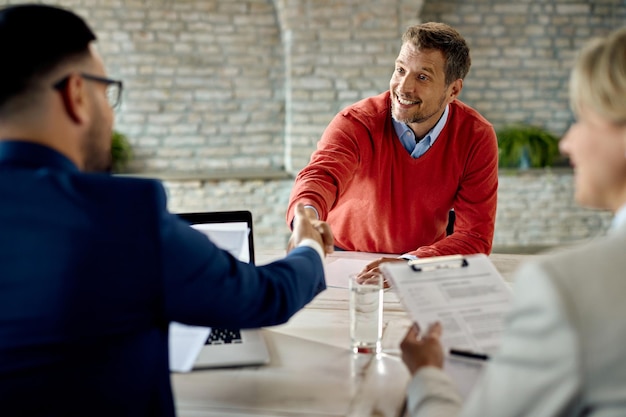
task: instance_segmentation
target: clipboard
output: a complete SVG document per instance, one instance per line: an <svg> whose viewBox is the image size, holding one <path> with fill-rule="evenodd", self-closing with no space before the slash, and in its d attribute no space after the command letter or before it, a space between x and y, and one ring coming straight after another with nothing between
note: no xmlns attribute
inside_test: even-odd
<svg viewBox="0 0 626 417"><path fill-rule="evenodd" d="M451 350L470 352L486 355L494 353L498 348L504 325L504 318L510 309L512 297L512 291L486 254L457 255L426 258L410 261L406 263L385 263L379 266L385 277L391 284L411 318L423 329L435 321L441 322L443 330L441 342L446 352Z"/></svg>
<svg viewBox="0 0 626 417"><path fill-rule="evenodd" d="M504 326L504 318L510 309L512 297L512 291L488 257L482 253L474 255L457 255L426 258L410 261L405 264L395 263L384 263L379 267L394 289L411 318L425 330L431 322L438 321L442 324L443 332L441 340L445 354L443 370L455 383L462 398L467 398L484 370L485 358L497 351ZM451 351L462 351L465 355L452 355Z"/></svg>

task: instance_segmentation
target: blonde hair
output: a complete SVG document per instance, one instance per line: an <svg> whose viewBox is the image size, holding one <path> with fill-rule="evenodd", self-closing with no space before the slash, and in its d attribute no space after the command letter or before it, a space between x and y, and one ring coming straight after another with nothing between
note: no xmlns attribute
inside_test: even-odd
<svg viewBox="0 0 626 417"><path fill-rule="evenodd" d="M574 66L570 79L570 104L575 114L579 115L583 106L588 107L606 119L618 125L626 125L626 26L613 32L604 38L593 40L583 47Z"/></svg>

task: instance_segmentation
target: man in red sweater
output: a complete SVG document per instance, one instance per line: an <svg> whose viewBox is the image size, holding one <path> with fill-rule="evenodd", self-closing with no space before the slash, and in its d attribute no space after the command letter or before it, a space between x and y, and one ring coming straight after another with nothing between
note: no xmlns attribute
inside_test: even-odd
<svg viewBox="0 0 626 417"><path fill-rule="evenodd" d="M457 31L445 24L431 22L408 28L402 38L402 46L396 61L388 92L359 101L338 113L327 127L309 163L297 176L290 198L286 221L291 224L297 202L305 203L309 217L328 221L333 232L336 247L345 250L397 254L420 257L455 254L490 253L495 221L498 180L497 164L498 152L495 132L491 124L476 111L457 99L471 63L468 45ZM456 213L454 233L446 237L448 214L451 209Z"/></svg>

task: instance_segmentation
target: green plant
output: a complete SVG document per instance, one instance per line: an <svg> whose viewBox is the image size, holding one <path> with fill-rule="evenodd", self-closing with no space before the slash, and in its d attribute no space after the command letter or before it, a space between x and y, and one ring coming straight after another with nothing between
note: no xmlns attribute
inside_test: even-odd
<svg viewBox="0 0 626 417"><path fill-rule="evenodd" d="M553 166L555 162L559 157L558 138L554 135L546 130L536 126L519 124L517 125L510 125L499 129L496 133L498 141L499 155L499 166L506 168L537 168Z"/></svg>
<svg viewBox="0 0 626 417"><path fill-rule="evenodd" d="M128 140L126 136L120 132L114 131L112 135L111 156L112 154L112 171L116 173L122 172L126 167L128 163L132 157L132 149Z"/></svg>

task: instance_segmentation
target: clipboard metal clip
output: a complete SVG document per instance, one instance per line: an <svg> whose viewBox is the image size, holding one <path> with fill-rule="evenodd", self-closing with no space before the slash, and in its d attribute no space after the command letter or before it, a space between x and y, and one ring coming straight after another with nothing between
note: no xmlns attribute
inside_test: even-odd
<svg viewBox="0 0 626 417"><path fill-rule="evenodd" d="M410 260L407 264L416 272L429 271L443 269L455 269L469 266L466 258L461 255L451 255L449 256L442 256L434 258L429 258Z"/></svg>

